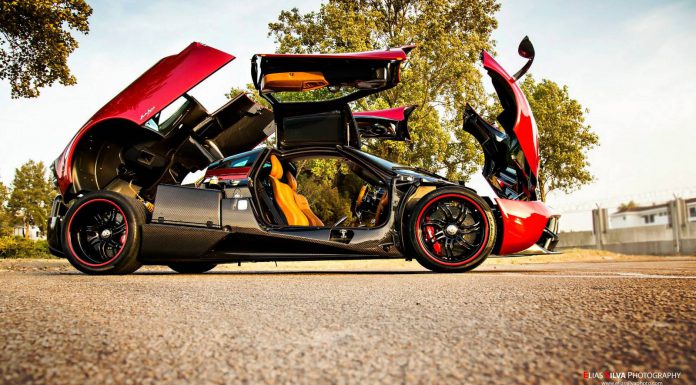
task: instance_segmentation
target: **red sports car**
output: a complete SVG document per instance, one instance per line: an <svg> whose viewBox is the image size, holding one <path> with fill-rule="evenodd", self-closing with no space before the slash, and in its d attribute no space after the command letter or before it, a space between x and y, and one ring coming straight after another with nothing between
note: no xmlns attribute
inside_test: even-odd
<svg viewBox="0 0 696 385"><path fill-rule="evenodd" d="M486 156L483 173L498 196L492 200L465 186L422 169L392 163L363 151L367 142L377 146L383 140L409 141L408 119L415 106L375 111L353 112L349 103L398 85L400 70L413 46L381 51L341 54L256 54L252 60L252 79L260 95L271 103L271 111L241 93L211 114L188 91L235 58L231 55L195 42L178 54L160 60L102 108L78 132L52 166L60 193L55 199L48 225L48 239L52 253L67 258L76 269L91 274L121 274L133 272L145 263L167 265L178 272L201 273L221 263L256 261L281 261L386 258L416 259L426 268L441 272L463 272L479 266L490 254L513 254L536 245L549 251L555 246L557 217L536 197L539 158L537 129L530 107L517 82L535 58L533 46L526 37L518 50L529 62L511 77L486 51L480 55L504 109L498 117L499 127L488 123L467 105L462 128L478 139ZM205 169L205 176L191 183L183 183L187 174ZM259 145L275 132L275 146ZM322 97L303 101L308 92Z"/></svg>

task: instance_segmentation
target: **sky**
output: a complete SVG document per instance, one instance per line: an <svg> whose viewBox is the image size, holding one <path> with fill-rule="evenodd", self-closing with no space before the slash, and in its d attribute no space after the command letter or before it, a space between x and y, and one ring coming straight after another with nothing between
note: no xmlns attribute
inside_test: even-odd
<svg viewBox="0 0 696 385"><path fill-rule="evenodd" d="M696 1L590 1L516 0L501 2L497 29L494 33L496 59L512 73L525 63L515 52L520 39L528 34L536 49L536 59L530 72L537 79L547 78L568 87L571 96L588 109L587 121L600 138L600 146L589 153L590 169L597 180L570 194L552 192L547 201L564 216L560 229L589 229L592 225L587 211L597 206L612 207L630 200L640 203L660 202L676 196L696 197L696 174L692 169L696 162L696 42ZM178 52L194 40L234 54L238 58L191 92L212 112L225 102L225 93L233 86L240 87L249 82L249 60L254 53L274 52L273 38L267 36L267 24L276 19L281 10L296 7L305 12L318 9L321 1L300 0L289 2L259 0L251 2L214 1L88 1L94 10L88 35L78 37L81 46L69 57L69 66L78 80L78 85L67 87L57 85L44 89L38 99L11 99L8 82L0 80L0 181L10 184L16 167L31 158L51 164L78 129L105 103L159 59ZM492 194L481 176L472 177L471 185L484 194Z"/></svg>

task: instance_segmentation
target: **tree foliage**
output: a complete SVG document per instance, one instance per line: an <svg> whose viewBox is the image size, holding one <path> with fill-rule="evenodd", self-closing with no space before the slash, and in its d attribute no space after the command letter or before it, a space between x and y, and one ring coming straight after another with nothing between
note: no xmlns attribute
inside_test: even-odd
<svg viewBox="0 0 696 385"><path fill-rule="evenodd" d="M537 82L528 74L522 83L521 87L528 99L539 129L540 157L540 168L538 178L541 200L545 202L547 193L556 189L565 192L571 192L592 181L593 177L589 170L589 163L587 157L587 152L599 144L599 138L585 122L585 114L589 112L576 100L570 97L567 85L560 86L556 83L546 79Z"/></svg>
<svg viewBox="0 0 696 385"><path fill-rule="evenodd" d="M402 73L402 81L399 86L360 101L356 109L379 109L414 104L419 106L410 118L411 144L383 141L378 145L368 144L368 151L396 162L414 165L435 171L446 170L447 176L456 179L465 179L477 168L481 155L473 140L461 130L462 114L465 103L482 104L485 100L480 73L475 64L482 49L492 49L491 32L498 26L494 15L500 6L493 0L330 0L316 12L301 13L296 8L281 12L277 21L269 24L269 35L275 38L278 52L293 53L347 52L385 49L415 43L419 46L411 53Z"/></svg>
<svg viewBox="0 0 696 385"><path fill-rule="evenodd" d="M623 212L628 211L632 209L637 207L637 205L635 201L631 200L629 202L625 202L620 204L618 208L618 212Z"/></svg>
<svg viewBox="0 0 696 385"><path fill-rule="evenodd" d="M40 94L40 88L51 85L57 81L64 85L74 85L76 81L67 64L67 57L79 46L72 34L73 29L86 35L89 31L88 19L93 9L83 0L2 0L0 4L0 79L7 79L11 83L11 98L36 97Z"/></svg>
<svg viewBox="0 0 696 385"><path fill-rule="evenodd" d="M16 224L21 224L25 226L34 225L45 231L45 227L48 217L52 200L55 194L54 188L50 180L47 176L47 172L46 168L42 162L36 162L30 160L15 170L15 174L13 182L13 187L8 202L8 208L11 215Z"/></svg>
<svg viewBox="0 0 696 385"><path fill-rule="evenodd" d="M9 189L0 181L0 237L10 234L12 231L10 217L6 205L7 201L9 197Z"/></svg>

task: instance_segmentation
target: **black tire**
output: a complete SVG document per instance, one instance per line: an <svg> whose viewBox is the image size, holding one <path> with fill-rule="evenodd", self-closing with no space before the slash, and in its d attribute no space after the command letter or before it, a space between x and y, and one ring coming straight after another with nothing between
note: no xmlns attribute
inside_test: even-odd
<svg viewBox="0 0 696 385"><path fill-rule="evenodd" d="M173 263L168 265L168 267L177 272L183 274L199 274L204 273L216 267L217 265L212 263L198 262L194 262L190 263Z"/></svg>
<svg viewBox="0 0 696 385"><path fill-rule="evenodd" d="M74 267L83 273L95 275L126 274L132 273L142 266L138 259L142 233L141 226L146 220L146 210L143 204L136 200L111 191L98 191L84 196L76 201L67 212L63 221L65 225L62 229L62 243L65 256Z"/></svg>
<svg viewBox="0 0 696 385"><path fill-rule="evenodd" d="M466 189L455 187L445 187L433 191L425 196L415 205L408 220L407 237L410 248L419 263L427 269L437 272L463 272L472 270L481 264L491 253L495 244L496 222L489 206L481 197Z"/></svg>

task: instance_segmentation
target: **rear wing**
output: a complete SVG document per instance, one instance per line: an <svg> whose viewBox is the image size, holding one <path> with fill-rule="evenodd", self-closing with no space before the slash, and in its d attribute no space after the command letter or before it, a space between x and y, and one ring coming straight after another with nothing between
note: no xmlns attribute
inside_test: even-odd
<svg viewBox="0 0 696 385"><path fill-rule="evenodd" d="M389 140L410 142L411 138L408 129L408 119L417 105L407 106L389 109L369 111L352 112L357 125L358 130L362 138L373 138Z"/></svg>

